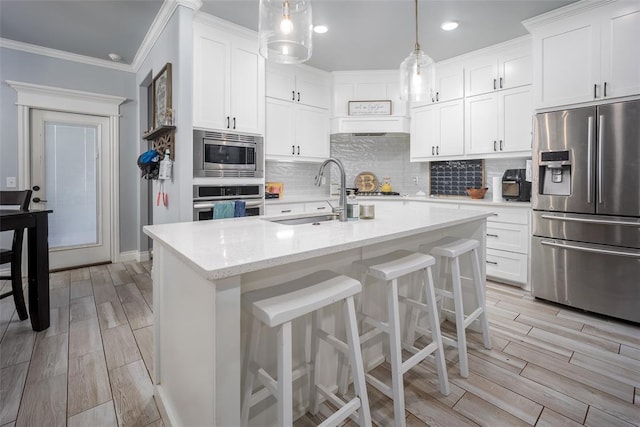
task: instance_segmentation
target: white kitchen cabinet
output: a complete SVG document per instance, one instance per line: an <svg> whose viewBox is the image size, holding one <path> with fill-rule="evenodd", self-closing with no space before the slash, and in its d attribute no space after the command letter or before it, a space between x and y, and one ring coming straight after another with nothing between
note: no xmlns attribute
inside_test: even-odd
<svg viewBox="0 0 640 427"><path fill-rule="evenodd" d="M332 209L327 201L323 201L319 202L306 202L304 205L304 209L305 213L331 213Z"/></svg>
<svg viewBox="0 0 640 427"><path fill-rule="evenodd" d="M533 103L531 85L483 94L465 98L465 154L491 154L521 152L531 151Z"/></svg>
<svg viewBox="0 0 640 427"><path fill-rule="evenodd" d="M432 89L432 102L446 102L448 101L462 98L464 94L464 70L462 62L454 63L436 64L435 88Z"/></svg>
<svg viewBox="0 0 640 427"><path fill-rule="evenodd" d="M471 56L465 64L465 96L473 96L531 84L532 80L531 71L531 42L529 38L524 38L508 44L498 46Z"/></svg>
<svg viewBox="0 0 640 427"><path fill-rule="evenodd" d="M193 126L201 128L234 131L258 134L264 134L264 60L258 53L257 36L243 33L243 29L235 32L204 21L194 23L194 65L193 98Z"/></svg>
<svg viewBox="0 0 640 427"><path fill-rule="evenodd" d="M598 7L581 2L527 21L524 24L533 35L534 85L535 89L534 102L536 108L544 108L640 94L640 57L638 53L638 45L640 38L640 2L621 2L608 3Z"/></svg>
<svg viewBox="0 0 640 427"><path fill-rule="evenodd" d="M308 67L268 63L266 70L266 96L268 97L305 105L314 106L320 108L329 109L330 101L330 82L328 76L319 70L313 70Z"/></svg>
<svg viewBox="0 0 640 427"><path fill-rule="evenodd" d="M422 161L428 159L441 159L454 158L464 154L464 140L463 99L446 102L425 105L411 109L411 117L410 156L411 161Z"/></svg>
<svg viewBox="0 0 640 427"><path fill-rule="evenodd" d="M397 70L378 70L374 71L346 71L333 73L333 117L348 117L348 101L390 100L392 103L392 116L406 116L408 110L406 101L401 101L399 94L399 75Z"/></svg>
<svg viewBox="0 0 640 427"><path fill-rule="evenodd" d="M265 212L267 216L287 215L303 213L305 212L305 203L283 203L271 204L267 203L265 207Z"/></svg>
<svg viewBox="0 0 640 427"><path fill-rule="evenodd" d="M271 98L266 98L266 120L265 147L266 159L274 160L321 161L329 157L329 110Z"/></svg>
<svg viewBox="0 0 640 427"><path fill-rule="evenodd" d="M508 207L466 204L460 204L460 209L467 209L493 212L495 215L487 218L487 229L486 234L487 238L486 271L487 277L511 283L528 286L529 257L530 237L531 232L529 225L530 209L526 207Z"/></svg>

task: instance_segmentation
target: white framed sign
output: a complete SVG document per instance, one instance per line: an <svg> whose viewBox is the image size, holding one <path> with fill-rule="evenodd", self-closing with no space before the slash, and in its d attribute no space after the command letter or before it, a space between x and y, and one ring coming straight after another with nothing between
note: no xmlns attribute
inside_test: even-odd
<svg viewBox="0 0 640 427"><path fill-rule="evenodd" d="M366 116L387 115L391 115L391 100L377 100L373 101L348 101L348 114L351 116Z"/></svg>

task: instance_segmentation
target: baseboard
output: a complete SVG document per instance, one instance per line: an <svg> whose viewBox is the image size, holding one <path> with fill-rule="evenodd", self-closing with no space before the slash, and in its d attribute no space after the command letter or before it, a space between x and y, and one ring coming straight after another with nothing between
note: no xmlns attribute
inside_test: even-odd
<svg viewBox="0 0 640 427"><path fill-rule="evenodd" d="M135 261L140 262L149 261L150 257L149 251L141 251L133 250L135 251L120 252L117 262L126 262Z"/></svg>

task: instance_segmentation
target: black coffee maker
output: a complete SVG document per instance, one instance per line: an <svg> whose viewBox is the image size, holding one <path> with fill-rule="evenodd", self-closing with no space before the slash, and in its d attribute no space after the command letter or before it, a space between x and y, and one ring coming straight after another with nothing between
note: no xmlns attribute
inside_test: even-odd
<svg viewBox="0 0 640 427"><path fill-rule="evenodd" d="M502 183L502 197L506 200L526 202L529 202L531 197L531 182L526 181L526 169L509 169L503 174Z"/></svg>

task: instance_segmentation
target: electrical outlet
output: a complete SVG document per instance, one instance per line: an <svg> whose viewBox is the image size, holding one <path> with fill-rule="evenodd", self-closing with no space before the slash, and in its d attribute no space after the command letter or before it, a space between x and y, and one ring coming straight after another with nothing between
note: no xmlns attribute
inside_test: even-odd
<svg viewBox="0 0 640 427"><path fill-rule="evenodd" d="M9 188L16 188L17 186L17 182L16 177L6 177L6 187Z"/></svg>

